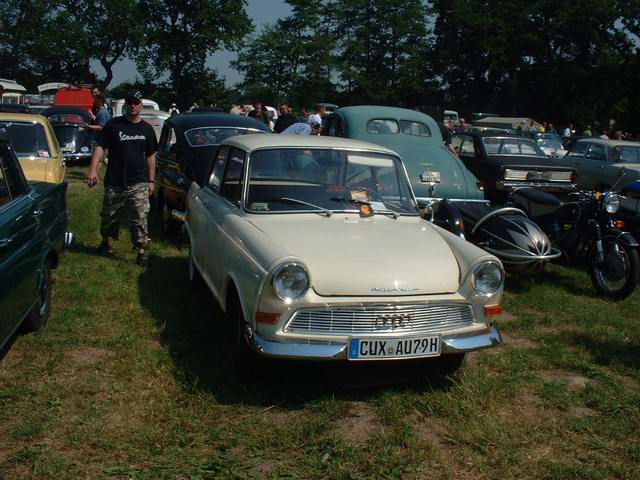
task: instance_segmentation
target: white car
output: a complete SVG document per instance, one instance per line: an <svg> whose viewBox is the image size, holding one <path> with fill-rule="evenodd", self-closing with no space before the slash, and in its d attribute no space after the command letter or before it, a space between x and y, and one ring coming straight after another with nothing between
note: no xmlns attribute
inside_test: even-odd
<svg viewBox="0 0 640 480"><path fill-rule="evenodd" d="M227 138L218 149L203 188L193 182L187 198L186 227L190 241L189 274L192 284L205 282L226 313L237 322L239 352L250 357L250 350L269 357L311 360L376 361L439 357L434 362L449 373L460 366L467 352L500 345L501 337L492 320L499 311L504 277L499 259L421 218L402 160L388 148L349 139L308 136L246 135Z"/></svg>
<svg viewBox="0 0 640 480"><path fill-rule="evenodd" d="M125 115L124 108L124 103L125 103L124 99L119 99L114 101L112 105L113 107L113 117ZM152 100L146 99L142 99L143 107L143 111L152 110L156 111L160 110L158 103Z"/></svg>

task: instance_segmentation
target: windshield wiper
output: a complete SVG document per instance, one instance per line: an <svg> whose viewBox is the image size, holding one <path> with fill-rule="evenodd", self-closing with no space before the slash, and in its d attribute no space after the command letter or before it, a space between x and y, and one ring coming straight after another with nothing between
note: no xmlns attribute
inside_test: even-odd
<svg viewBox="0 0 640 480"><path fill-rule="evenodd" d="M282 198L268 200L271 201L283 201L296 204L308 206L312 207L321 212L329 218L333 213L332 211L323 207L301 200L293 198L285 197L280 197Z"/></svg>
<svg viewBox="0 0 640 480"><path fill-rule="evenodd" d="M334 197L329 200L335 201L339 201L345 203L355 203L359 205L362 204L370 204L370 202L363 202L349 198L343 197ZM374 213L377 213L385 215L389 215L396 219L400 217L399 213L390 209L385 210L374 210ZM378 202L386 205L384 202Z"/></svg>

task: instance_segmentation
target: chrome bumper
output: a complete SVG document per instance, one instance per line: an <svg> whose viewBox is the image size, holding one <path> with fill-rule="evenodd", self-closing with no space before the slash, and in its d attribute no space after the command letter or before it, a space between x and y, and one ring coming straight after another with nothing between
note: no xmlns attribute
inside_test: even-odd
<svg viewBox="0 0 640 480"><path fill-rule="evenodd" d="M308 343L278 342L262 339L248 324L245 331L245 337L250 347L259 354L267 357L287 359L308 360L347 360L347 344L335 342L319 343L320 342ZM465 353L499 346L502 342L501 334L494 325L485 330L464 335L442 335L442 354L457 353Z"/></svg>

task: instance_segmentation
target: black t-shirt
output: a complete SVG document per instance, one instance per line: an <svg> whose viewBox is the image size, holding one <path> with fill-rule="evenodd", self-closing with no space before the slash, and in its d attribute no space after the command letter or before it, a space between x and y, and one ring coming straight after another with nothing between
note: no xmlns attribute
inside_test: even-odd
<svg viewBox="0 0 640 480"><path fill-rule="evenodd" d="M279 116L275 123L274 130L275 133L280 133L290 126L299 121L295 116L290 113L288 113Z"/></svg>
<svg viewBox="0 0 640 480"><path fill-rule="evenodd" d="M154 129L150 124L142 120L137 123L132 123L124 116L118 116L107 122L97 139L97 144L104 148L109 150L109 159L105 179L105 184L114 187L125 187L139 183L148 182L147 164L146 159L157 151L157 142Z"/></svg>

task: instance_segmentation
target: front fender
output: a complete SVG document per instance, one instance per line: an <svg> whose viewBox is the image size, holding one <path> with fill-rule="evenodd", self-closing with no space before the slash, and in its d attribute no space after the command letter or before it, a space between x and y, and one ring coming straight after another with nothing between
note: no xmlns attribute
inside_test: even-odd
<svg viewBox="0 0 640 480"><path fill-rule="evenodd" d="M636 239L631 233L627 232L621 232L617 235L616 239L627 247L632 248L636 248L640 247L640 245Z"/></svg>

